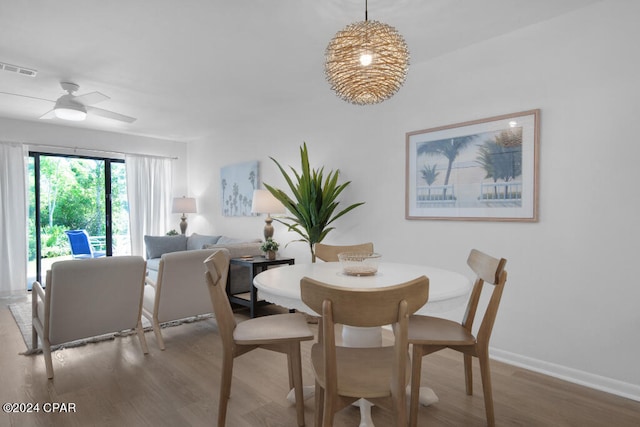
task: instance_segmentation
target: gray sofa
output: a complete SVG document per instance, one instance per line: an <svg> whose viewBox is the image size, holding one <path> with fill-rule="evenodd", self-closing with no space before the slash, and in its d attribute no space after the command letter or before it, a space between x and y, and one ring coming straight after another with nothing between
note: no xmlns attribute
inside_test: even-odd
<svg viewBox="0 0 640 427"><path fill-rule="evenodd" d="M145 243L148 275L153 281L157 280L158 269L161 258L164 254L181 251L224 248L229 250L231 258L246 256L259 256L263 254L260 249L261 239L241 239L215 235L201 235L194 233L189 236L182 235L168 236L144 236ZM251 281L248 269L231 265L229 275L231 293L248 292Z"/></svg>

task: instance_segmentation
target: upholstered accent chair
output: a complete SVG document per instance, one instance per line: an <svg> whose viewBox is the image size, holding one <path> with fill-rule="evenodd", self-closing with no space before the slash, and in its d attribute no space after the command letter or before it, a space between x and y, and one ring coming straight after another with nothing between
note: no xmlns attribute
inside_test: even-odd
<svg viewBox="0 0 640 427"><path fill-rule="evenodd" d="M163 254L159 264L157 280L147 277L144 294L142 313L152 324L157 343L161 350L165 350L165 345L161 330L161 323L212 313L213 311L205 278L206 269L203 262L216 250L208 249L196 250L173 252Z"/></svg>
<svg viewBox="0 0 640 427"><path fill-rule="evenodd" d="M47 375L50 380L54 376L51 352L51 346L87 338L135 328L144 354L148 353L141 322L141 309L146 267L144 259L138 256L119 256L80 260L67 260L53 263L46 276L46 288L36 281L33 285L32 303L33 349L38 347L38 336L42 344Z"/></svg>

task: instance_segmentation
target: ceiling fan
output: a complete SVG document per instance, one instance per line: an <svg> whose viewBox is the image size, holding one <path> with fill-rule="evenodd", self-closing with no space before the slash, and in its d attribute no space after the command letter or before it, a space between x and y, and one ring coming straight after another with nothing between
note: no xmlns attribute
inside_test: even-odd
<svg viewBox="0 0 640 427"><path fill-rule="evenodd" d="M94 104L110 99L111 98L99 92L93 92L81 95L73 95L79 90L79 85L69 82L61 82L60 85L67 93L56 100L52 100L24 95L1 92L6 94L19 96L43 100L55 103L54 108L40 117L40 119L51 119L55 117L66 120L77 121L81 121L85 119L87 114L91 114L115 120L131 123L137 120L135 118L99 108L93 107Z"/></svg>

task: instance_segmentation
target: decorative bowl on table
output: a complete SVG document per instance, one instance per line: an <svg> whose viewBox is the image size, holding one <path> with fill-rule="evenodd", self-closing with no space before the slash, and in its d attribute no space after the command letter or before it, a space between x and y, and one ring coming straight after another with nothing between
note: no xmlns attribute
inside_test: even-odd
<svg viewBox="0 0 640 427"><path fill-rule="evenodd" d="M376 274L378 270L378 266L382 255L378 253L362 252L344 252L338 254L338 258L342 266L343 273L348 275L357 276L368 276Z"/></svg>

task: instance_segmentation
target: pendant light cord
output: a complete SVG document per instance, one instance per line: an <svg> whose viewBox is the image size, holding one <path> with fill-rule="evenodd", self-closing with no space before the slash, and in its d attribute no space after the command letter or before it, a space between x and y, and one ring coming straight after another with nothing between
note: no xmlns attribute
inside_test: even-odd
<svg viewBox="0 0 640 427"><path fill-rule="evenodd" d="M365 21L368 21L368 0L365 0Z"/></svg>

